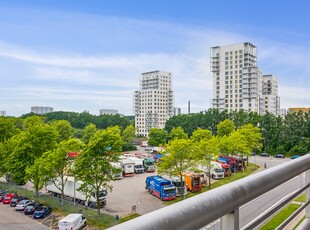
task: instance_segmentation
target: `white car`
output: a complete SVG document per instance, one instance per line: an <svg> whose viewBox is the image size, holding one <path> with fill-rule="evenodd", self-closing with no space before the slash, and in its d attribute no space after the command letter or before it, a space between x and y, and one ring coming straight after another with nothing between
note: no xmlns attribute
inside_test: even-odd
<svg viewBox="0 0 310 230"><path fill-rule="evenodd" d="M32 200L21 200L16 206L16 211L23 211L27 205L33 202Z"/></svg>

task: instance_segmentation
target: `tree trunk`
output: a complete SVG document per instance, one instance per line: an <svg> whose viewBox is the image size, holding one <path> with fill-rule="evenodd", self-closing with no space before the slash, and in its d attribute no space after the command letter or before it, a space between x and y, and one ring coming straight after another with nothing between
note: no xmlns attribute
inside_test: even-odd
<svg viewBox="0 0 310 230"><path fill-rule="evenodd" d="M97 188L96 195L96 199L97 213L99 219L100 215L100 210L101 206L100 208L101 204L99 200L99 191Z"/></svg>

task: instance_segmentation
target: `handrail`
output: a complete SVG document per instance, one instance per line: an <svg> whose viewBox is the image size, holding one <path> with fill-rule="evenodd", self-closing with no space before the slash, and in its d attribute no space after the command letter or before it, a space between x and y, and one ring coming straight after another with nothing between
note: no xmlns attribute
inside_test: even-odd
<svg viewBox="0 0 310 230"><path fill-rule="evenodd" d="M263 171L257 173L220 187L187 199L172 205L168 206L134 219L110 228L111 230L126 229L139 229L143 230L148 229L154 229L158 230L165 229L185 229L199 229L228 214L233 212L243 205L249 202L259 196L284 183L289 180L310 169L310 153L304 156Z"/></svg>

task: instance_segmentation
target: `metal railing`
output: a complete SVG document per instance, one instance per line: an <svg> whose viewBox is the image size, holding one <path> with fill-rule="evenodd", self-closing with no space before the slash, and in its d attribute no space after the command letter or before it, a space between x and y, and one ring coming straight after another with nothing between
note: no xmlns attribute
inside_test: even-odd
<svg viewBox="0 0 310 230"><path fill-rule="evenodd" d="M187 199L172 205L168 206L134 219L110 228L111 230L126 229L139 229L143 230L148 229L154 229L158 230L165 229L199 229L221 218L221 229L228 230L232 229L235 230L240 229L239 222L239 208L252 200L276 187L301 174L306 172L306 188L300 189L299 193L306 189L307 200L309 200L310 190L309 186L310 180L310 154L260 172L239 180ZM310 208L308 204L306 208L306 217L310 217ZM248 230L255 225L248 225L257 220L254 220L246 226Z"/></svg>

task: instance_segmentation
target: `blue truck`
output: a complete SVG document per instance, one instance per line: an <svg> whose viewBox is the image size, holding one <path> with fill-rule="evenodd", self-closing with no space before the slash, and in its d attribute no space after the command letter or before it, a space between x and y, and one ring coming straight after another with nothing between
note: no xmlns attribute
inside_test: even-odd
<svg viewBox="0 0 310 230"><path fill-rule="evenodd" d="M174 200L176 197L176 190L175 186L173 186L171 181L160 176L150 176L146 178L146 184L145 189L148 190L149 193L159 198L164 201L167 200Z"/></svg>

